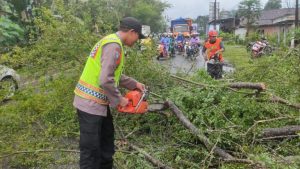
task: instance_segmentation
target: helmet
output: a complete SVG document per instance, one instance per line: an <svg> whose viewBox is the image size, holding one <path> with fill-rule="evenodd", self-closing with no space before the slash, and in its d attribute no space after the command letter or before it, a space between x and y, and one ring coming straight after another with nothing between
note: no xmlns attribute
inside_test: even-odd
<svg viewBox="0 0 300 169"><path fill-rule="evenodd" d="M214 30L210 30L212 31L209 31L208 35L209 33L209 37L216 36L218 35L218 32Z"/></svg>

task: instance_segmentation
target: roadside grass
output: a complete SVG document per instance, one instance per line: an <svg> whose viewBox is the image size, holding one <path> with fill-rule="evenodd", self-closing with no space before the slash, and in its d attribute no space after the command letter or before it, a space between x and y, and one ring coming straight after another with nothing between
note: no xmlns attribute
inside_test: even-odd
<svg viewBox="0 0 300 169"><path fill-rule="evenodd" d="M237 69L239 69L243 67L247 67L247 66L251 65L250 53L247 52L245 46L235 45L226 45L225 43L225 51L223 55L224 55L223 57L231 63Z"/></svg>

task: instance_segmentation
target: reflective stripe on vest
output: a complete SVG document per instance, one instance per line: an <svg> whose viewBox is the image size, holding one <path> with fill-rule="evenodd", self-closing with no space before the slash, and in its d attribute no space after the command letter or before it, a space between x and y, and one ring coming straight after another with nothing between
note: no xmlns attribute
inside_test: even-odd
<svg viewBox="0 0 300 169"><path fill-rule="evenodd" d="M215 52L221 49L220 45L221 43L221 39L219 38L217 38L215 43L213 44L209 43L209 39L205 44L205 48L207 49L207 54L209 55L207 55L209 59L213 56L215 55L213 54L217 53ZM220 56L221 58L221 53Z"/></svg>
<svg viewBox="0 0 300 169"><path fill-rule="evenodd" d="M80 79L75 89L75 94L83 98L90 100L92 100L100 104L106 105L109 104L109 101L103 90L103 89L100 88L101 81L100 83L101 67L101 60L102 50L103 46L109 43L115 43L119 44L121 48L119 65L117 67L114 73L115 86L117 87L119 84L119 80L120 80L123 69L124 61L124 56L123 47L120 39L116 34L112 34L107 36L102 39L95 45L91 51Z"/></svg>

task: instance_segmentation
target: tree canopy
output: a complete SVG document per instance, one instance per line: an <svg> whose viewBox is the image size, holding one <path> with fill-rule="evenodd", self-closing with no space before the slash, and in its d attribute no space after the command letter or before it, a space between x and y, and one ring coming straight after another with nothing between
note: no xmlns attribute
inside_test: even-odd
<svg viewBox="0 0 300 169"><path fill-rule="evenodd" d="M276 9L280 9L282 7L281 2L281 0L269 0L266 4L264 8L265 10Z"/></svg>
<svg viewBox="0 0 300 169"><path fill-rule="evenodd" d="M244 1L240 2L238 11L239 15L239 16L243 17L246 21L247 32L246 35L247 37L250 28L255 22L259 17L260 16L261 8L260 0L242 0Z"/></svg>

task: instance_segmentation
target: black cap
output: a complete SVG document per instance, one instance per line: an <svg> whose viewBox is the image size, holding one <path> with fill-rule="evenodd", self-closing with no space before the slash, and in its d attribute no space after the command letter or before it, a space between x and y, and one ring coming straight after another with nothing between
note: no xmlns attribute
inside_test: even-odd
<svg viewBox="0 0 300 169"><path fill-rule="evenodd" d="M120 27L125 28L132 29L139 34L139 39L144 39L145 37L142 33L142 25L136 18L132 17L127 17L123 18L120 22Z"/></svg>

